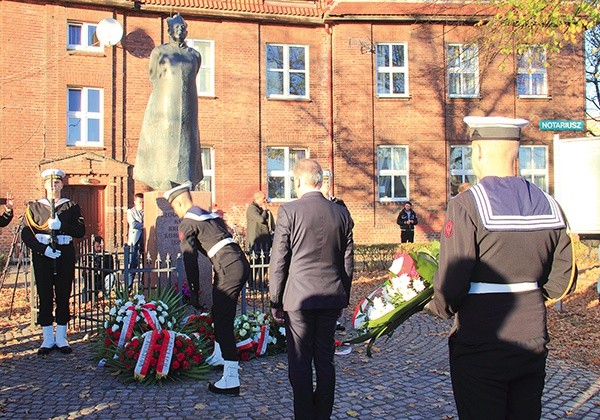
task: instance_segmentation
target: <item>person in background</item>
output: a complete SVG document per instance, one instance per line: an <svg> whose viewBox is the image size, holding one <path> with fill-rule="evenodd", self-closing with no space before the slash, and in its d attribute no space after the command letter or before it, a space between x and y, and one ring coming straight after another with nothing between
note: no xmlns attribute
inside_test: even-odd
<svg viewBox="0 0 600 420"><path fill-rule="evenodd" d="M11 221L13 217L14 196L10 193L6 193L6 200L4 206L4 210L0 218L0 227L4 227L8 225Z"/></svg>
<svg viewBox="0 0 600 420"><path fill-rule="evenodd" d="M404 205L397 218L397 223L401 228L401 243L414 243L414 228L418 223L418 219L416 214L413 210L411 201L407 201Z"/></svg>
<svg viewBox="0 0 600 420"><path fill-rule="evenodd" d="M577 272L571 238L567 232L565 217L557 202L550 196L523 178L514 176L515 160L518 154L521 128L528 124L527 120L492 117L466 117L465 121L471 130L473 168L480 183L449 201L441 241L439 268L434 277L434 298L425 307L425 311L443 318L455 317L449 340L450 373L459 419L539 419L541 415L541 400L544 384L548 337L545 300L562 298L574 288Z"/></svg>
<svg viewBox="0 0 600 420"><path fill-rule="evenodd" d="M213 354L205 361L210 365L224 365L223 378L214 383L209 383L208 390L214 393L236 395L240 393L239 364L234 331L234 322L239 294L250 276L250 266L242 249L233 239L223 220L218 214L209 212L195 205L190 194L192 183L188 182L174 187L164 193L164 198L170 203L176 214L181 220L179 227L180 244L188 283L191 289L193 306L199 307L198 300L199 279L198 252L205 254L211 261L214 271L214 277L212 290L213 306L211 310L215 329L215 348Z"/></svg>
<svg viewBox="0 0 600 420"><path fill-rule="evenodd" d="M297 162L294 169L294 184L298 199L284 204L279 208L270 264L270 290L272 315L277 322L285 323L288 360L288 374L294 397L294 414L296 419L329 419L332 413L336 380L334 359L336 323L344 307L348 307L354 266L353 221L346 207L334 203L325 198L320 190L323 180L323 172L316 160L302 159ZM316 389L313 385L313 365L316 372Z"/></svg>
<svg viewBox="0 0 600 420"><path fill-rule="evenodd" d="M92 255L90 255L90 264L91 270L83 272L86 282L87 293L84 294L84 298L92 298L98 299L100 291L103 291L103 296L107 296L110 292L114 279L112 272L114 268L114 262L111 254L105 252L103 245L103 238L100 236L94 236L93 243Z"/></svg>
<svg viewBox="0 0 600 420"><path fill-rule="evenodd" d="M47 169L41 173L46 193L45 197L28 204L25 214L21 236L24 243L31 250L33 270L39 301L38 323L42 326L43 341L37 355L47 355L56 347L62 354L70 354L72 350L67 340L67 325L70 320L69 301L75 274L75 249L72 238L82 238L85 234L85 225L79 205L61 195L65 173L58 169ZM56 321L56 334L53 326ZM55 302L57 308L53 312Z"/></svg>
<svg viewBox="0 0 600 420"><path fill-rule="evenodd" d="M134 207L127 209L128 233L128 244L130 248L130 258L129 269L136 269L139 267L140 259L143 258L144 248L144 237L143 233L144 227L143 221L144 201L144 197L142 193L136 193L134 197ZM127 287L131 289L135 275L131 272L129 275Z"/></svg>
<svg viewBox="0 0 600 420"><path fill-rule="evenodd" d="M264 192L260 191L254 193L253 200L248 206L246 213L247 225L246 231L247 235L247 242L246 247L248 252L254 252L258 255L262 251L268 255L272 245L272 237L271 235L274 230L275 225L273 216L271 212L268 208L268 203Z"/></svg>

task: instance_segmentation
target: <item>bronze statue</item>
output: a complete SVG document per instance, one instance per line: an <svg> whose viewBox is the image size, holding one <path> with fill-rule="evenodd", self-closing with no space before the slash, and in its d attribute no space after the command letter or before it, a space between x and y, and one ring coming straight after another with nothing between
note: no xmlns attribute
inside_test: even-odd
<svg viewBox="0 0 600 420"><path fill-rule="evenodd" d="M154 48L150 56L149 77L153 87L143 120L134 171L134 178L157 190L168 190L175 184L181 184L190 180L194 186L203 179L198 126L198 101L196 85L196 76L201 66L201 57L197 51L186 45L187 25L180 14L167 19L170 41Z"/></svg>

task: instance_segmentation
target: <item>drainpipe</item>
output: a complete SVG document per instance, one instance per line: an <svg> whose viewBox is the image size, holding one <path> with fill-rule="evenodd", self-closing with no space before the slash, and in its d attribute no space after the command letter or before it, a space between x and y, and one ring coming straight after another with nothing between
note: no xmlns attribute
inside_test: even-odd
<svg viewBox="0 0 600 420"><path fill-rule="evenodd" d="M333 181L334 173L334 127L333 120L334 116L333 103L334 99L333 92L333 55L332 51L333 47L332 34L333 30L331 25L329 23L325 23L324 27L325 31L329 36L328 63L328 83L329 105L328 125L329 149L328 161L330 169L330 195L334 196L335 191L334 190L335 186Z"/></svg>

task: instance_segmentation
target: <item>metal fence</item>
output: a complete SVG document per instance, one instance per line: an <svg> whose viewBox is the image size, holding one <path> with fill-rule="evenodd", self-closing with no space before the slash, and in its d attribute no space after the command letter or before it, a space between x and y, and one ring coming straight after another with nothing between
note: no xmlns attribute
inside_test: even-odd
<svg viewBox="0 0 600 420"><path fill-rule="evenodd" d="M125 294L134 294L155 295L166 289L174 289L180 293L181 304L186 304L183 294L185 277L182 258L179 254L174 260L170 255L163 256L137 255L140 265L136 268L131 266L132 249L125 244L122 251L114 252L93 252L93 238L88 241L83 241L77 244L77 256L74 282L70 301L72 317L70 327L91 334L102 329L118 296ZM269 253L247 254L252 270L252 277L242 290L238 307L241 313L252 311L269 312L268 277ZM33 285L30 289L31 305L31 325L36 323L38 312L38 300L36 289ZM31 284L35 284L33 270Z"/></svg>

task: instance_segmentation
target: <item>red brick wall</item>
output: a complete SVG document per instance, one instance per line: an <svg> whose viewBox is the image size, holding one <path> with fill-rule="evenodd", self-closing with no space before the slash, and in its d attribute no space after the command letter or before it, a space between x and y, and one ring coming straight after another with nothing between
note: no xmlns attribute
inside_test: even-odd
<svg viewBox="0 0 600 420"><path fill-rule="evenodd" d="M410 198L420 218L416 240L436 237L442 223L448 195L448 146L467 143L467 138L462 118L468 114L513 116L531 119L532 124L524 132L524 144L551 144L552 133L537 130L539 119L583 119L583 47L567 47L562 54L550 58L549 77L550 99L530 100L515 98L514 61L499 57L487 65L480 60L481 97L476 99L447 99L444 48L446 42L463 42L471 37L473 28L433 24L345 22L332 25L331 36L322 25L287 26L282 24L203 19L183 15L189 25L188 38L215 40L215 98L199 97L199 120L201 145L214 147L216 202L229 223L245 226L245 209L256 189L266 190L266 151L269 146L305 147L334 177L334 194L346 201L355 221L355 238L358 243L391 243L399 241L399 229L395 222L401 203L378 203L377 196L376 152L379 145L406 145L409 149L410 177ZM153 47L167 41L165 14L28 2L2 1L0 5L0 75L0 195L10 189L17 197L17 214L24 210L23 201L42 196L39 167L62 166L73 172L72 183L89 174L93 164L93 179L106 187L105 224L111 237L126 239L125 209L132 205L133 192L149 190L131 178L142 121L151 87L148 77L148 60ZM309 101L292 101L265 99L265 43L299 44L309 46ZM66 88L72 85L104 88L104 147L95 149L66 147ZM376 98L374 83L375 55L361 49L360 42L404 42L408 44L409 99ZM125 27L122 43L99 54L66 52L67 19L96 22L106 17L114 17ZM0 250L8 249L11 229L5 229L0 238ZM101 161L90 164L89 151ZM333 127L333 146L330 142L330 123ZM334 66L330 79L330 57Z"/></svg>

